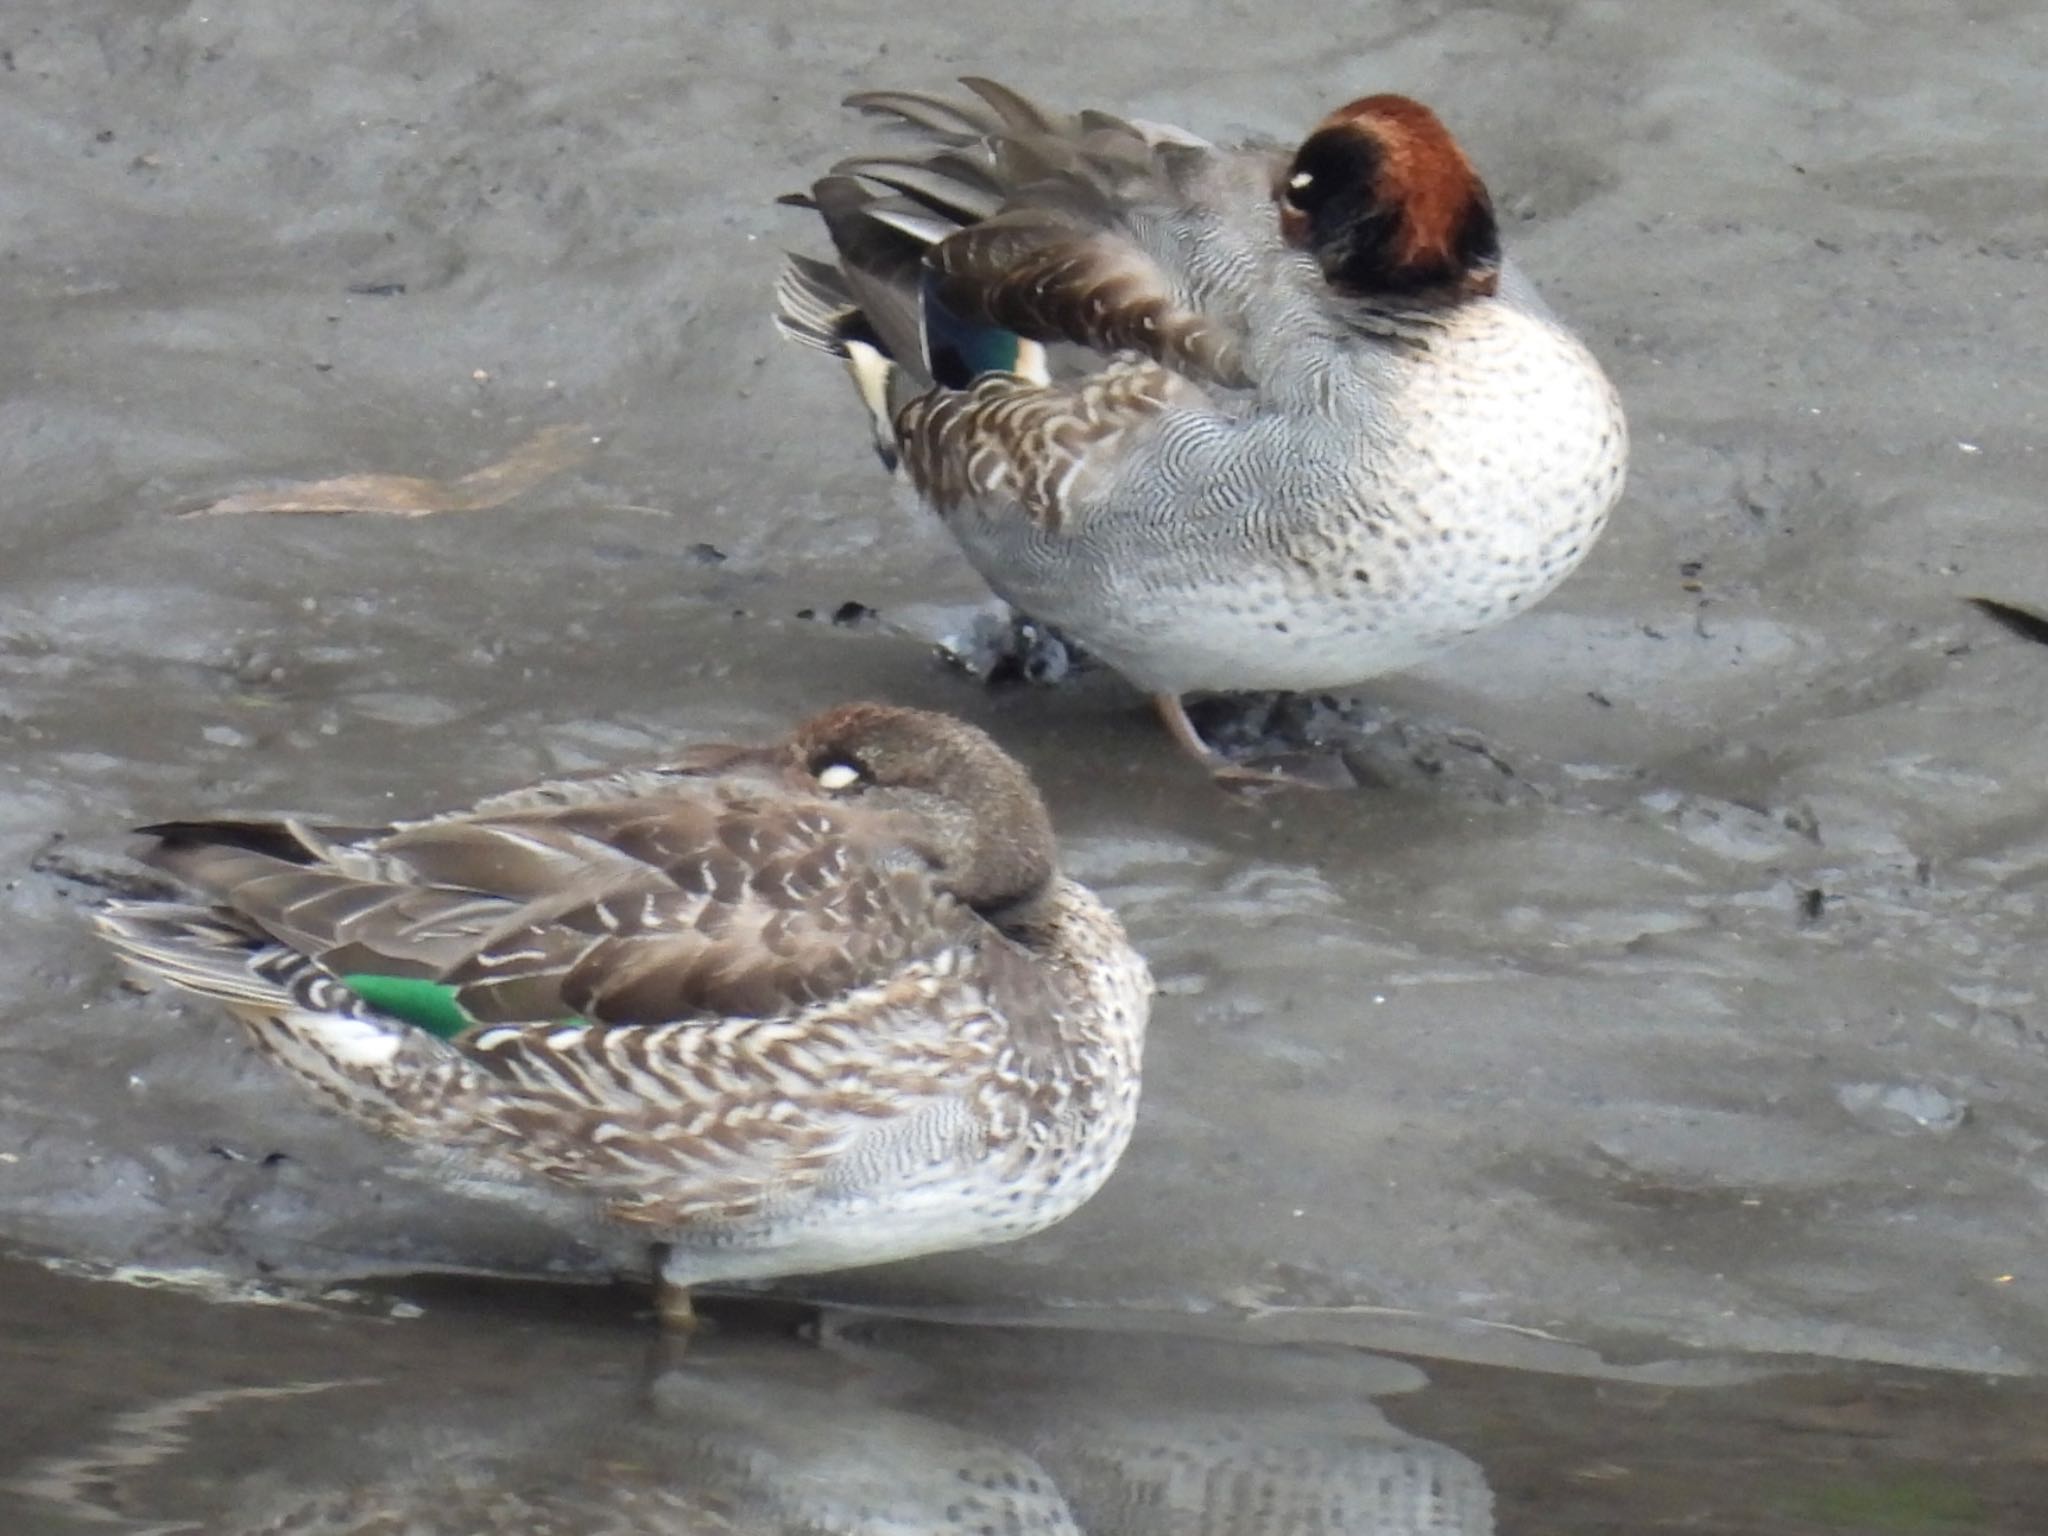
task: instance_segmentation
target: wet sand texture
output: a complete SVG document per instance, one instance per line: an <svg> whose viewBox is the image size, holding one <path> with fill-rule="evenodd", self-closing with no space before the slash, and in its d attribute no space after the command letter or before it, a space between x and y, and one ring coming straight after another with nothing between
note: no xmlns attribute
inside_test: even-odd
<svg viewBox="0 0 2048 1536"><path fill-rule="evenodd" d="M963 4L699 9L642 3L156 5L15 0L0 23L0 543L0 1236L90 1259L313 1275L443 1262L595 1273L612 1259L412 1179L405 1154L314 1111L207 1009L124 995L72 905L127 823L194 809L295 806L374 817L697 736L764 735L818 704L867 693L956 710L992 728L1042 776L1080 873L1120 903L1163 978L1140 1138L1120 1178L1075 1220L1029 1244L822 1283L825 1294L968 1304L1312 1308L1294 1326L1334 1334L1361 1304L1551 1328L1993 1368L2048 1362L2048 943L2044 943L2048 654L1963 605L1969 594L2045 606L2042 299L2048 203L2037 139L2048 21L2038 4L1389 4L1216 13L1192 39L1173 8L1140 6L1099 36L1100 7ZM766 318L779 247L813 235L774 200L854 143L841 93L980 71L1042 94L1212 131L1292 131L1352 95L1398 88L1438 105L1493 183L1513 249L1618 380L1637 438L1631 493L1587 567L1536 613L1370 695L1341 728L1376 789L1230 810L1173 755L1113 678L988 696L931 662L927 641L982 597L943 534L892 499L840 376L773 337ZM589 458L499 506L414 520L173 516L282 485L380 472L454 483L559 425L589 423ZM850 600L882 620L827 623Z"/></svg>

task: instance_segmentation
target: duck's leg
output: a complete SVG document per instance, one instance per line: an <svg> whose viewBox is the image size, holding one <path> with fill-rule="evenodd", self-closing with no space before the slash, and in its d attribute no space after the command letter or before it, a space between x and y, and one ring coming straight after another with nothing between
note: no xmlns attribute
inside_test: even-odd
<svg viewBox="0 0 2048 1536"><path fill-rule="evenodd" d="M688 1289L663 1282L657 1287L656 1306L659 1319L663 1329L680 1333L692 1332L700 1326Z"/></svg>
<svg viewBox="0 0 2048 1536"><path fill-rule="evenodd" d="M1215 781L1227 787L1248 789L1280 787L1318 789L1356 788L1356 781L1339 759L1322 754L1305 760L1299 770L1276 763L1264 766L1235 763L1225 758L1206 743L1195 728L1177 694L1158 693L1151 696L1155 711L1181 751L1203 765Z"/></svg>
<svg viewBox="0 0 2048 1536"><path fill-rule="evenodd" d="M657 1316L664 1330L680 1337L686 1337L701 1325L693 1305L688 1284L671 1271L675 1252L669 1244L656 1244L653 1250L655 1305Z"/></svg>
<svg viewBox="0 0 2048 1536"><path fill-rule="evenodd" d="M1156 713L1181 751L1214 773L1226 764L1199 735L1187 713L1179 695L1168 692L1152 694L1152 702Z"/></svg>

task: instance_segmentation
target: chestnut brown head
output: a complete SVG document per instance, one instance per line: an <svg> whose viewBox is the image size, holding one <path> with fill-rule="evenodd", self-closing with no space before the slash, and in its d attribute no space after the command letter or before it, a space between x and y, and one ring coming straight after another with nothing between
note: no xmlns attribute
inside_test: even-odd
<svg viewBox="0 0 2048 1536"><path fill-rule="evenodd" d="M1284 239L1313 256L1331 286L1346 295L1445 304L1493 293L1498 286L1500 258L1497 226L1488 191L1455 141L1431 110L1402 95L1377 95L1359 99L1331 113L1304 139L1274 188Z"/></svg>

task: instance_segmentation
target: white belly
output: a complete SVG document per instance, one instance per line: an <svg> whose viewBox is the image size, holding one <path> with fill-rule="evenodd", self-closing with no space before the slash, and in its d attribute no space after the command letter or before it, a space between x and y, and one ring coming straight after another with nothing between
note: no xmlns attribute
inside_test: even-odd
<svg viewBox="0 0 2048 1536"><path fill-rule="evenodd" d="M990 512L951 519L964 550L997 590L1029 614L1055 625L1142 687L1155 691L1337 688L1417 663L1460 638L1511 618L1549 594L1589 552L1621 490L1627 454L1626 426L1613 390L1591 357L1570 334L1533 315L1494 305L1470 317L1472 336L1434 351L1427 362L1388 372L1360 407L1355 437L1327 417L1273 415L1230 429L1167 421L1153 441L1151 462L1138 463L1068 530L1042 531Z"/></svg>

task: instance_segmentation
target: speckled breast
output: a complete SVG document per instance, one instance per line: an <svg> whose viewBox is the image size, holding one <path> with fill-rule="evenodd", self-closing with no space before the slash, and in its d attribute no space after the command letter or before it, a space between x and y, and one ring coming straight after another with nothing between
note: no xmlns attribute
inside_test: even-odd
<svg viewBox="0 0 2048 1536"><path fill-rule="evenodd" d="M1549 319L1503 305L1488 307L1427 359L1393 370L1357 452L1317 489L1298 483L1249 528L1239 554L1211 547L1175 569L1156 566L1137 581L1126 571L1113 600L1033 612L1066 628L1134 682L1154 690L1335 688L1416 663L1450 643L1507 619L1547 595L1585 558L1621 492L1627 457L1626 428L1617 395L1583 345Z"/></svg>

